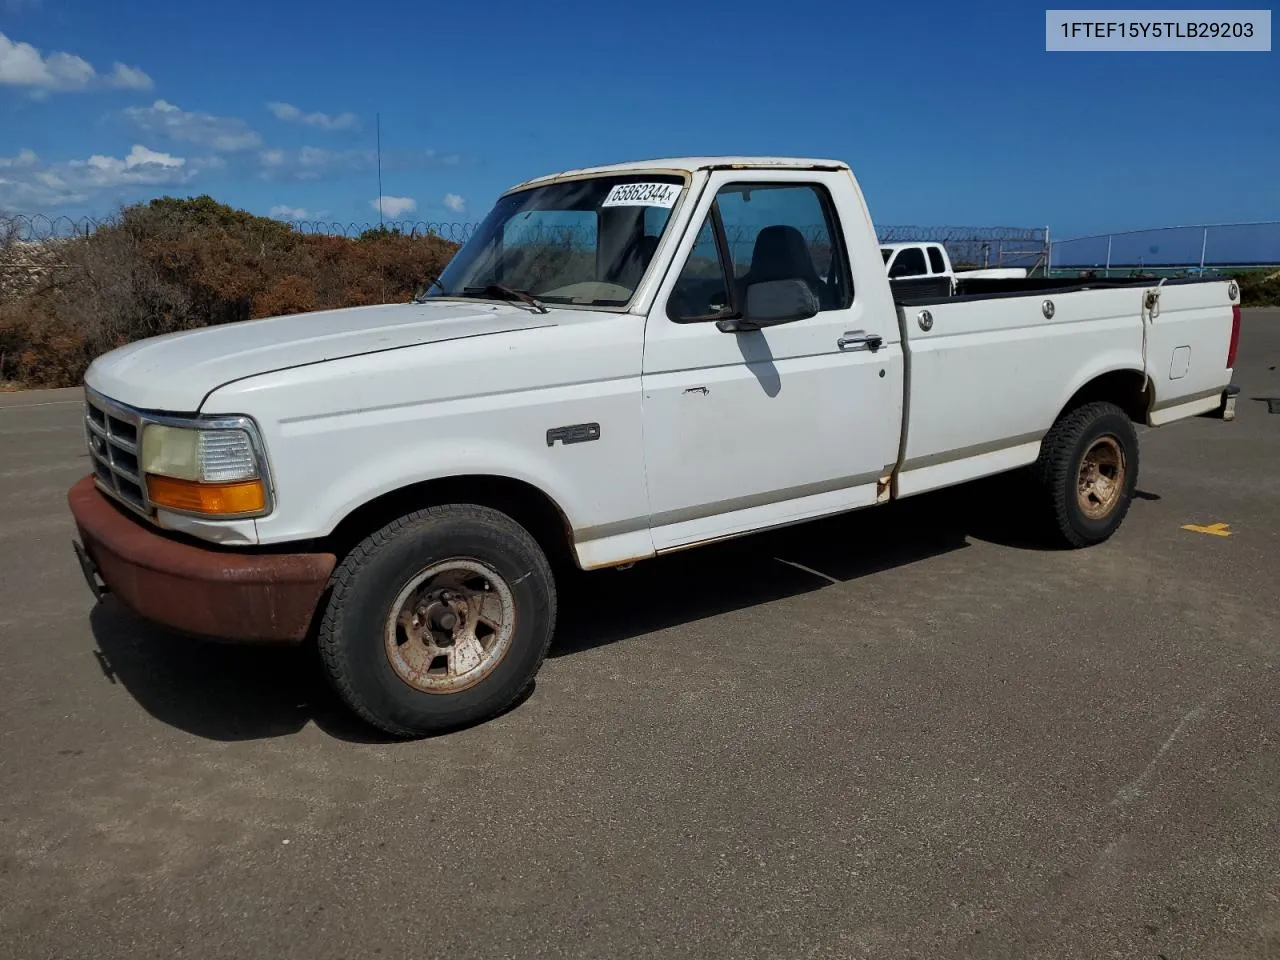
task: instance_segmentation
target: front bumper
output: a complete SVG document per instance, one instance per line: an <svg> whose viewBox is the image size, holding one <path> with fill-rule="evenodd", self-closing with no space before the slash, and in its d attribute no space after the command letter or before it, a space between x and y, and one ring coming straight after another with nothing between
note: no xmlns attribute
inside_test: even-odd
<svg viewBox="0 0 1280 960"><path fill-rule="evenodd" d="M232 641L302 641L307 634L337 557L330 553L253 553L203 547L173 539L127 515L96 488L92 475L72 486L67 498L83 544L82 566L92 589L101 595L95 576L130 609L144 618L181 631Z"/></svg>

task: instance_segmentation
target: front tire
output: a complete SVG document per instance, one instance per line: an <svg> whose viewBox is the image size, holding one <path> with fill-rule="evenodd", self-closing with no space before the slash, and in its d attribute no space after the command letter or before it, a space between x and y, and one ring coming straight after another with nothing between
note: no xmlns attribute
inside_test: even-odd
<svg viewBox="0 0 1280 960"><path fill-rule="evenodd" d="M1137 434L1130 419L1118 406L1107 402L1093 402L1068 411L1053 426L1043 440L1039 457L1033 469L1053 532L1064 545L1079 548L1103 542L1117 530L1128 511L1137 482L1139 455Z"/></svg>
<svg viewBox="0 0 1280 960"><path fill-rule="evenodd" d="M502 512L474 505L456 504L428 508L404 516L364 539L339 565L319 632L318 647L327 674L342 700L367 722L397 737L419 737L485 720L504 711L529 688L545 656L554 630L557 601L553 576L545 555L529 533Z"/></svg>

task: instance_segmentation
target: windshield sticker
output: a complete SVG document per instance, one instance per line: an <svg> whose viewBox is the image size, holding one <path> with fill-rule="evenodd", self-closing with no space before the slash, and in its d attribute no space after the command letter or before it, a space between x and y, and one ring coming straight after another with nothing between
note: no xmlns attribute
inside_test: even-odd
<svg viewBox="0 0 1280 960"><path fill-rule="evenodd" d="M623 206L648 206L666 208L673 207L682 187L678 184L654 182L652 183L628 183L615 185L601 205L602 207Z"/></svg>

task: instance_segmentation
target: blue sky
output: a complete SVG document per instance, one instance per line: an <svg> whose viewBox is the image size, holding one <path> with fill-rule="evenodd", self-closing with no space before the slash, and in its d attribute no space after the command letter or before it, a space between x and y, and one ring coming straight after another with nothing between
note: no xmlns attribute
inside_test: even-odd
<svg viewBox="0 0 1280 960"><path fill-rule="evenodd" d="M726 2L644 4L294 0L220 0L216 3L133 0L0 0L0 209L92 215L150 195L205 193L258 213L375 221L374 116L382 114L383 190L389 211L417 220L478 220L501 189L528 177L569 167L666 155L752 153L830 156L851 162L880 224L1050 225L1056 236L1165 224L1280 218L1280 53L1045 53L1043 8L1022 4Z"/></svg>

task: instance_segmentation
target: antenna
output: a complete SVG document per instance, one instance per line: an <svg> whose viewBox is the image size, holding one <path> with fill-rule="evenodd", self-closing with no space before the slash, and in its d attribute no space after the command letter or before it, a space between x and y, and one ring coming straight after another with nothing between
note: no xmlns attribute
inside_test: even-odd
<svg viewBox="0 0 1280 960"><path fill-rule="evenodd" d="M380 113L376 113L377 161L378 201L379 223L380 230L383 228L383 196L381 170L381 164Z"/></svg>

